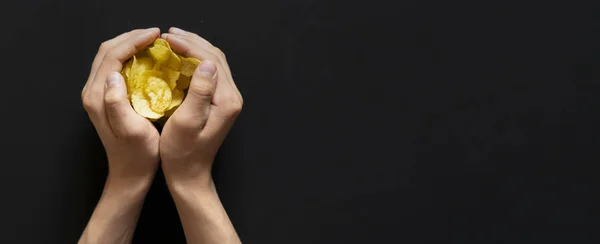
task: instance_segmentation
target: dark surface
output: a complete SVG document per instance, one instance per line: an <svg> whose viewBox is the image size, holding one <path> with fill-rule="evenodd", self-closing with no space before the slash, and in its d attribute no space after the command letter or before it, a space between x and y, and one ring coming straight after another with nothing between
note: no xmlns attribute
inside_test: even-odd
<svg viewBox="0 0 600 244"><path fill-rule="evenodd" d="M119 2L62 0L58 1L11 1L3 3L0 55L13 65L3 67L2 96L3 108L2 213L1 243L76 243L100 195L107 170L103 148L80 102L80 91L88 75L90 64L101 42L134 28L177 26L200 34L226 52L235 80L245 99L245 108L220 152L214 174L220 197L244 243L596 243L598 196L598 123L600 65L600 9L590 3L541 3L472 1L316 1L149 1L160 5ZM184 243L184 237L175 209L162 177L158 177L146 200L134 243Z"/></svg>

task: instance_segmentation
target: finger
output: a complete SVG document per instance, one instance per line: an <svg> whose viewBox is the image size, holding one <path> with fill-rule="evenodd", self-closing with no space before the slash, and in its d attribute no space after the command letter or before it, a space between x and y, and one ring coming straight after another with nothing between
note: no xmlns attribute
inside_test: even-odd
<svg viewBox="0 0 600 244"><path fill-rule="evenodd" d="M120 35L114 38L104 42L100 46L98 52L93 61L90 73L88 80L82 91L82 96L87 92L89 85L88 85L95 76L98 68L106 52L119 43L133 36L138 35L146 31L149 31L157 28L150 28L148 29L138 29L127 32Z"/></svg>
<svg viewBox="0 0 600 244"><path fill-rule="evenodd" d="M177 123L177 127L183 128L190 131L199 132L204 128L211 109L211 103L217 84L217 69L214 63L208 60L200 64L193 75L185 100L175 112L172 117L174 123Z"/></svg>
<svg viewBox="0 0 600 244"><path fill-rule="evenodd" d="M194 33L185 31L175 27L171 27L169 31L171 35L177 36L181 38L189 40L191 42L196 43L199 47L203 49L211 55L205 54L205 59L213 59L213 61L217 61L221 63L226 68L225 71L230 79L233 80L231 74L230 70L228 65L224 54L219 49L215 47L208 41ZM165 33L163 39L165 39L169 34Z"/></svg>
<svg viewBox="0 0 600 244"><path fill-rule="evenodd" d="M243 100L241 95L234 81L228 64L225 56L219 49L211 45L210 43L194 33L185 32L189 34L184 35L174 34L167 34L164 39L170 35L174 37L178 37L194 44L196 44L196 47L202 50L198 50L198 54L201 59L207 59L212 60L218 63L218 68L226 73L227 77L221 77L224 78L228 78L227 80L233 88L234 92L238 99ZM219 98L218 94L216 98ZM181 30L179 31L186 32Z"/></svg>
<svg viewBox="0 0 600 244"><path fill-rule="evenodd" d="M158 37L159 30L156 28L134 36L122 41L111 49L107 51L98 69L98 74L108 74L111 72L120 72L122 68L122 63L128 59L134 54L154 41ZM90 95L93 100L102 100L104 91L104 85L106 77L95 77L90 85L89 97Z"/></svg>
<svg viewBox="0 0 600 244"><path fill-rule="evenodd" d="M221 71L225 70L218 60L212 56L205 50L199 46L195 43L185 37L171 34L169 34L166 39L169 43L174 51L183 54L184 56L193 57L202 60L210 60L217 63L217 69ZM223 77L220 77L218 82L217 89L213 101L214 104L218 105L226 105L227 101L229 101L231 96L235 97L241 100L241 96L236 88L232 85L232 81L229 80L227 76Z"/></svg>
<svg viewBox="0 0 600 244"><path fill-rule="evenodd" d="M201 37L195 33L186 31L182 29L176 27L172 27L169 29L169 33L179 35L194 37L196 37L203 42L208 45L213 46L210 42Z"/></svg>
<svg viewBox="0 0 600 244"><path fill-rule="evenodd" d="M120 73L116 72L111 72L106 81L104 101L107 116L111 128L117 138L123 138L137 135L136 131L140 128L136 122L138 122L139 116L132 108L128 99L126 87L124 80Z"/></svg>

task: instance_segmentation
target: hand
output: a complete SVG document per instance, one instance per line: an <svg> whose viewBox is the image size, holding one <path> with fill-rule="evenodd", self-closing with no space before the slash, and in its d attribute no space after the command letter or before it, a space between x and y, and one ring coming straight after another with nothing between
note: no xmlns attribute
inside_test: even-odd
<svg viewBox="0 0 600 244"><path fill-rule="evenodd" d="M202 61L193 75L185 100L167 121L163 129L160 141L160 153L162 161L162 166L168 186L180 216L186 237L188 243L241 243L239 238L220 201L211 177L211 168L215 155L242 107L242 98L234 83L223 53L207 41L194 34L175 28L171 28L169 33L161 36L168 41L174 51L189 57L193 57Z"/></svg>
<svg viewBox="0 0 600 244"><path fill-rule="evenodd" d="M142 30L135 30L118 36L102 44L94 60L89 78L82 91L82 98L83 104L103 144L107 154L109 166L109 173L107 184L119 186L138 186L142 188L148 187L156 171L159 160L159 134L154 126L146 119L136 113L132 108L127 97L127 92L124 80L120 73L123 63L135 53L153 42L158 36L161 31L157 28Z"/></svg>
<svg viewBox="0 0 600 244"><path fill-rule="evenodd" d="M163 129L160 144L160 153L162 161L163 170L168 181L186 182L193 181L200 181L206 184L211 182L211 168L215 155L240 111L243 103L242 97L234 83L227 63L223 53L204 39L192 33L175 28L171 28L169 34L165 33L162 37L168 41L174 51L189 57L193 57L202 61L192 78L186 98L180 106L168 120Z"/></svg>
<svg viewBox="0 0 600 244"><path fill-rule="evenodd" d="M82 92L82 98L83 104L106 150L109 166L109 173L103 193L78 243L130 243L134 232L136 223L146 194L149 188L157 168L159 160L158 144L160 139L159 134L153 125L146 119L137 114L132 108L128 100L126 86L123 78L119 72L122 68L122 63L139 50L150 44L158 37L160 30L156 28L142 30L135 30L121 35L102 44L94 60L89 78Z"/></svg>

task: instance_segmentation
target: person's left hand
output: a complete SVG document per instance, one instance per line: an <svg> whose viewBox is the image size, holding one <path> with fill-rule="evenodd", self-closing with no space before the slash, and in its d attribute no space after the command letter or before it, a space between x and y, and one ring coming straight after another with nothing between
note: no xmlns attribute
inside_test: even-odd
<svg viewBox="0 0 600 244"><path fill-rule="evenodd" d="M102 43L93 63L90 75L81 95L83 104L106 150L109 166L109 173L107 185L134 187L147 190L157 169L159 160L159 143L160 135L151 122L134 111L128 99L126 85L120 73L123 63L137 52L153 42L158 37L160 32L158 28L134 30Z"/></svg>

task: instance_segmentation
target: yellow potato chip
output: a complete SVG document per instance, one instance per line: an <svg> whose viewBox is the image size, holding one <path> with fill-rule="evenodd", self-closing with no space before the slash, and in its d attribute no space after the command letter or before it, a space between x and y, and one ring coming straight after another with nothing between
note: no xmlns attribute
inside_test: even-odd
<svg viewBox="0 0 600 244"><path fill-rule="evenodd" d="M149 100L150 108L154 111L159 113L163 113L169 106L171 102L172 98L172 92L167 83L162 79L158 77L154 76L150 76L147 80L145 86L143 90L145 95Z"/></svg>
<svg viewBox="0 0 600 244"><path fill-rule="evenodd" d="M178 81L177 79L177 84L176 88L182 91L188 88L190 84L191 80L191 78L183 75L180 75Z"/></svg>
<svg viewBox="0 0 600 244"><path fill-rule="evenodd" d="M184 75L185 76L191 77L193 74L198 65L202 62L197 59L193 58L182 58L181 61L180 73Z"/></svg>
<svg viewBox="0 0 600 244"><path fill-rule="evenodd" d="M125 79L131 78L130 77L130 73L133 62L133 59L129 59L123 67L121 74L122 74Z"/></svg>
<svg viewBox="0 0 600 244"><path fill-rule="evenodd" d="M153 45L157 45L164 46L170 49L170 46L166 40L161 38L156 39L153 43Z"/></svg>
<svg viewBox="0 0 600 244"><path fill-rule="evenodd" d="M171 56L171 50L167 47L159 45L155 45L155 46L149 48L148 51L150 56L158 63L163 63L169 60Z"/></svg>
<svg viewBox="0 0 600 244"><path fill-rule="evenodd" d="M146 86L147 82L150 77L163 77L164 73L160 71L152 70L147 70L143 71L135 77L134 81L132 82L132 86L134 90L138 90L142 89Z"/></svg>
<svg viewBox="0 0 600 244"><path fill-rule="evenodd" d="M141 90L134 90L132 94L131 95L131 102L134 109L137 113L144 117L151 119L156 119L160 118L165 114L163 113L158 113L152 110L149 105L150 105L149 101L146 99Z"/></svg>
<svg viewBox="0 0 600 244"><path fill-rule="evenodd" d="M175 90L172 90L172 98L171 102L168 107L167 110L168 111L175 107L179 106L183 101L184 97L185 94L181 91L177 89L173 89Z"/></svg>
<svg viewBox="0 0 600 244"><path fill-rule="evenodd" d="M178 80L180 76L180 72L173 70L167 67L162 67L162 69L161 69L164 73L163 77L165 81L169 84L170 89L174 89L175 88L177 84L177 80Z"/></svg>
<svg viewBox="0 0 600 244"><path fill-rule="evenodd" d="M149 57L137 57L137 55L135 55L133 61L132 67L131 68L130 75L135 79L141 74L145 71L152 70L154 65L154 61Z"/></svg>
<svg viewBox="0 0 600 244"><path fill-rule="evenodd" d="M165 66L174 70L180 70L181 64L181 60L175 53L171 51L170 55L170 59L164 64Z"/></svg>
<svg viewBox="0 0 600 244"><path fill-rule="evenodd" d="M131 83L133 80L130 75L131 71L131 68L133 63L133 59L129 59L124 66L121 72L126 84L128 95L130 96L132 91L132 87L133 87Z"/></svg>
<svg viewBox="0 0 600 244"><path fill-rule="evenodd" d="M135 111L142 116L154 121L162 117L163 123L177 109L182 102L185 96L185 91L189 86L194 71L201 62L194 58L187 58L173 52L169 44L166 40L160 38L155 40L153 44L144 50L137 53L130 59L125 62L121 72L127 85L128 96Z"/></svg>

